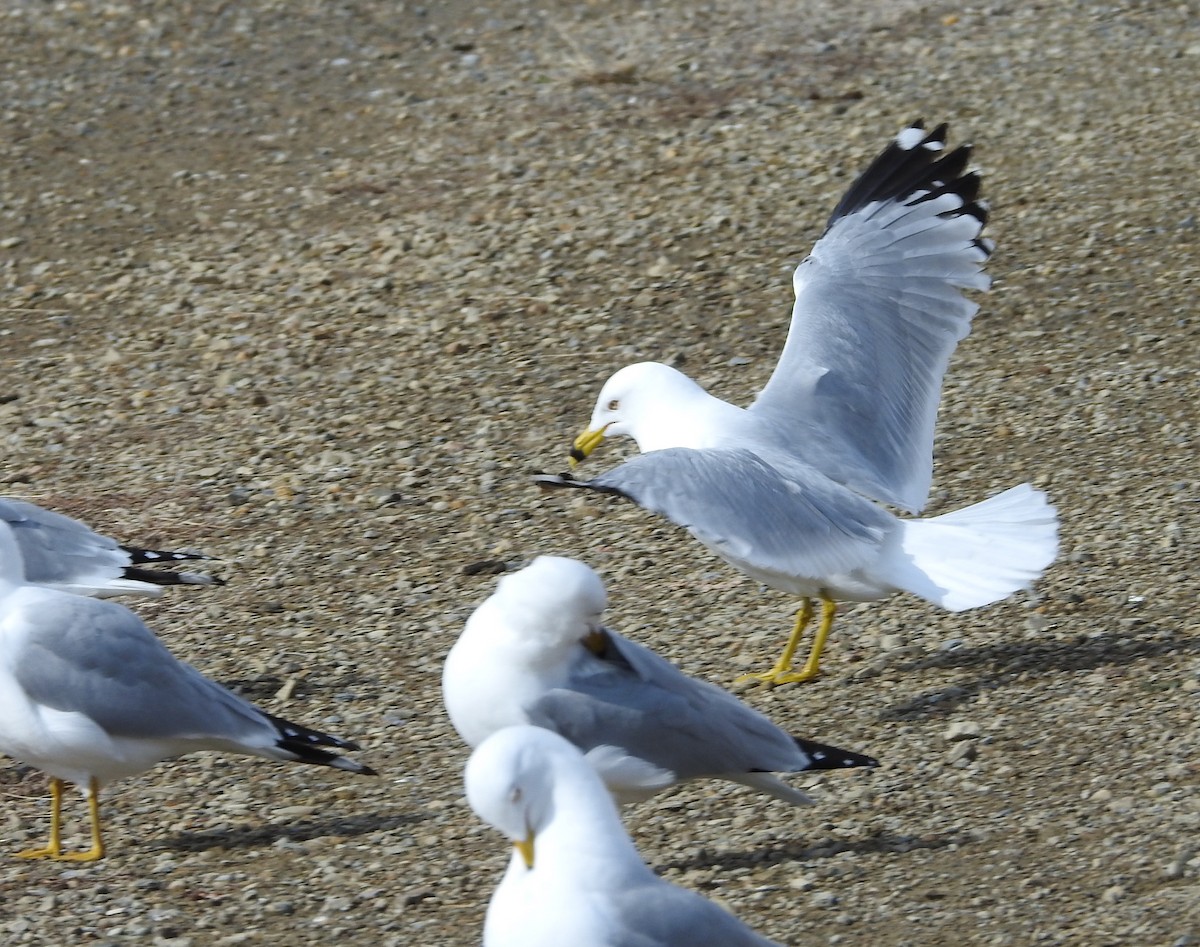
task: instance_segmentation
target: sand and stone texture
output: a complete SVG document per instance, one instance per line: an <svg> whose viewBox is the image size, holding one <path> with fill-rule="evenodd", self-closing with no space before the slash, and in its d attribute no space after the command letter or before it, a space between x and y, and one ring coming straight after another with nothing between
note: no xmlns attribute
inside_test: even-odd
<svg viewBox="0 0 1200 947"><path fill-rule="evenodd" d="M852 175L908 120L951 121L951 141L973 140L992 210L994 287L951 365L940 417L932 513L957 508L1026 479L1048 490L1062 513L1062 556L1033 594L954 616L907 597L844 609L819 682L746 697L796 731L880 757L880 769L799 780L821 803L801 811L732 787L697 784L635 808L627 821L646 858L668 878L719 900L766 935L791 945L1200 945L1200 628L1196 620L1199 206L1200 7L1193 3L661 2L77 2L4 3L0 24L0 487L138 543L220 553L226 589L173 591L136 609L182 658L279 714L359 740L378 780L215 755L192 757L114 786L105 806L112 855L94 868L0 859L0 942L13 945L474 944L508 848L473 818L461 795L462 748L439 706L440 660L499 569L545 552L581 557L609 583L613 626L720 684L775 658L795 603L740 576L669 524L619 501L538 493L528 474L559 471L605 377L635 359L672 360L723 398L746 404L768 377L787 328L791 277ZM40 775L0 761L0 855L43 841L48 813ZM630 449L615 442L588 462L598 469Z"/></svg>

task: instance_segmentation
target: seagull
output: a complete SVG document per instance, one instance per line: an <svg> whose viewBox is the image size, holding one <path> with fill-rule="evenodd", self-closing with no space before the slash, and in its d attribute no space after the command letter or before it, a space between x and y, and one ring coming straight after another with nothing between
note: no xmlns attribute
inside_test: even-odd
<svg viewBox="0 0 1200 947"><path fill-rule="evenodd" d="M687 675L657 654L602 626L601 615L608 601L601 578L586 564L569 558L540 556L529 567L501 578L496 591L475 610L446 659L443 671L443 699L452 723L467 744L475 748L495 731L518 724L537 725L560 734L585 753L619 803L633 803L687 780L709 777L735 781L795 805L811 804L813 799L774 774L877 766L876 759L792 736L726 691Z"/></svg>
<svg viewBox="0 0 1200 947"><path fill-rule="evenodd" d="M148 565L212 559L202 554L157 550L121 545L114 539L98 534L79 521L27 502L11 498L0 498L0 524L6 524L11 530L23 559L26 581L75 594L105 597L127 594L160 596L165 585L224 585L224 580L207 574L142 568Z"/></svg>
<svg viewBox="0 0 1200 947"><path fill-rule="evenodd" d="M773 944L731 914L697 894L660 879L641 858L624 829L613 802L599 778L574 746L558 735L538 727L513 726L494 733L475 750L465 768L466 796L476 814L511 840L515 849L506 871L489 904L484 924L483 947L607 947L612 944L633 947L767 947Z"/></svg>
<svg viewBox="0 0 1200 947"><path fill-rule="evenodd" d="M45 847L19 853L21 857L93 862L104 856L99 797L105 783L147 770L161 761L199 750L212 750L327 766L371 776L375 771L325 748L358 750L354 743L275 717L237 696L175 658L135 614L116 602L74 594L26 582L17 526L0 521L0 752L45 772L50 777L51 815L49 841ZM91 848L78 852L64 852L61 841L61 816L64 782L84 789L90 816Z"/></svg>
<svg viewBox="0 0 1200 947"><path fill-rule="evenodd" d="M902 131L856 180L834 210L825 231L793 276L795 302L786 343L775 370L751 407L744 409L718 399L681 372L661 363L641 362L618 370L602 387L588 428L572 445L572 466L590 455L605 437L630 436L641 453L589 481L568 474L534 477L542 486L580 488L624 497L684 528L716 555L759 582L802 598L791 637L772 669L740 678L772 685L813 680L840 601L873 601L903 590L953 612L991 604L1031 585L1057 554L1057 515L1044 493L1024 483L974 505L933 518L899 518L887 505L915 514L926 505L931 485L934 424L947 362L979 307L960 292L990 286L983 269L993 244L980 236L988 215L977 172L965 172L970 146L946 152L946 124L927 132L919 121ZM818 600L823 610L807 661L796 671L792 661Z"/></svg>

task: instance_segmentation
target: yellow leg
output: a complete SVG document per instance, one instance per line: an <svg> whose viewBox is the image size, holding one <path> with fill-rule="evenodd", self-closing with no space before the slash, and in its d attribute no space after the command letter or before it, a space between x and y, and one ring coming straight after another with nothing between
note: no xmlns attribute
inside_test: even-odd
<svg viewBox="0 0 1200 947"><path fill-rule="evenodd" d="M780 684L807 681L815 678L819 673L819 659L832 628L836 614L837 608L836 601L822 596L822 617L817 629L809 656L801 670L792 674L783 675L775 682Z"/></svg>
<svg viewBox="0 0 1200 947"><path fill-rule="evenodd" d="M819 675L819 659L831 630L836 613L836 602L822 595L822 616L807 660L799 671L792 671L792 663L805 629L813 617L813 599L805 597L798 612L793 630L787 644L780 657L770 670L759 674L748 674L737 678L737 682L752 681L764 683L769 686L810 681Z"/></svg>
<svg viewBox="0 0 1200 947"><path fill-rule="evenodd" d="M101 834L101 825L99 799L99 787L96 778L92 777L89 782L88 795L88 805L91 828L91 847L88 851L65 854L58 857L62 860L85 862L96 861L104 857L105 851Z"/></svg>
<svg viewBox="0 0 1200 947"><path fill-rule="evenodd" d="M57 778L50 779L51 806L51 821L49 841L44 848L19 852L17 857L28 858L47 858L70 861L96 861L104 856L104 848L100 828L99 791L98 781L94 777L89 780L88 799L92 846L88 851L73 853L63 853L61 845L61 817L63 790L63 781Z"/></svg>
<svg viewBox="0 0 1200 947"><path fill-rule="evenodd" d="M52 777L49 782L51 801L51 820L48 844L44 848L27 850L18 853L17 857L30 859L43 858L58 858L61 854L61 817L63 786L62 780Z"/></svg>
<svg viewBox="0 0 1200 947"><path fill-rule="evenodd" d="M798 610L792 632L783 652L772 668L766 672L746 674L737 678L735 683L750 682L757 682L772 686L781 682L778 678L790 672L793 659L805 629L812 619L813 611L812 598L804 597Z"/></svg>

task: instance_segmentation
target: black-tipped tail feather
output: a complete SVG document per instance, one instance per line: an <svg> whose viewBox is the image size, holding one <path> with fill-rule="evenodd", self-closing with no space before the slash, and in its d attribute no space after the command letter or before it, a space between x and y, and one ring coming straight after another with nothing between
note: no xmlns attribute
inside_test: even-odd
<svg viewBox="0 0 1200 947"><path fill-rule="evenodd" d="M265 716L279 732L280 738L276 743L277 748L289 754L296 762L333 767L363 775L377 775L376 771L365 765L321 748L328 747L354 751L359 749L358 744L296 724L263 712Z"/></svg>

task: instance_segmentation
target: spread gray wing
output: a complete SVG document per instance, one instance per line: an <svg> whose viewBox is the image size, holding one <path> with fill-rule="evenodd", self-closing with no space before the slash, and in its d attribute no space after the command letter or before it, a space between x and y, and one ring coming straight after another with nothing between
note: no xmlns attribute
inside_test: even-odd
<svg viewBox="0 0 1200 947"><path fill-rule="evenodd" d="M701 542L734 563L764 572L819 581L870 564L895 520L886 511L803 464L774 460L770 463L752 451L741 449L698 450L674 448L637 455L619 466L588 481L549 477L535 478L544 485L584 488L621 495L687 529Z"/></svg>
<svg viewBox="0 0 1200 947"><path fill-rule="evenodd" d="M916 126L903 132L859 178L835 211L827 230L794 274L795 301L786 345L771 378L749 410L779 435L781 445L798 452L826 475L872 498L915 512L925 506L931 482L934 425L945 371L957 343L967 335L978 305L962 296L962 289L986 289L990 282L982 270L992 246L979 237L987 217L985 205L978 201L979 176L963 173L970 151L965 146L943 155L945 125L927 135Z"/></svg>
<svg viewBox="0 0 1200 947"><path fill-rule="evenodd" d="M679 780L760 771L795 771L805 768L809 759L799 750L793 738L762 715L717 686L692 678L648 649L606 629L603 650L598 656L581 645L566 685L546 693L527 711L533 724L554 730L585 752L598 746L613 746L672 774Z"/></svg>

